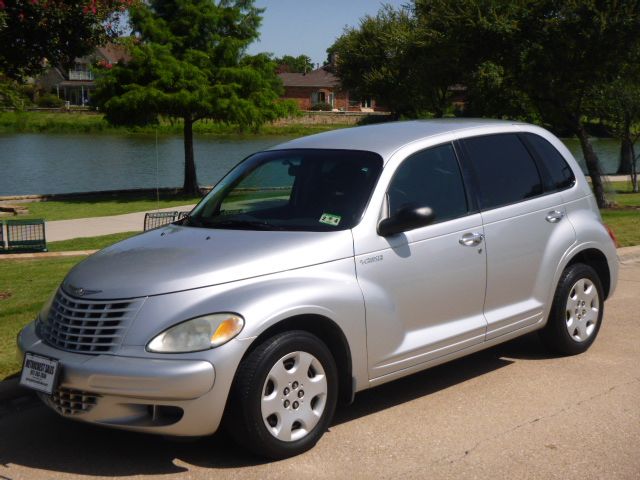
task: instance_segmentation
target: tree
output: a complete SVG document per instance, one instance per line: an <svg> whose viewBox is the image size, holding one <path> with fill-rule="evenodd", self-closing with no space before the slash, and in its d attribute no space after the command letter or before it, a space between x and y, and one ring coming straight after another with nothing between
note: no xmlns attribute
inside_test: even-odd
<svg viewBox="0 0 640 480"><path fill-rule="evenodd" d="M440 0L415 0L416 14L437 19L429 22L430 35L450 40L462 54L462 63L471 74L461 77L471 91L470 105L476 114L496 116L508 115L532 117L556 130L572 132L580 141L598 205L602 208L607 204L602 181L599 160L590 142L585 126L585 116L591 93L597 88L611 82L619 73L622 66L635 62L640 28L640 3L634 0L607 2L592 0L526 0L515 2L504 0L462 0L455 2Z"/></svg>
<svg viewBox="0 0 640 480"><path fill-rule="evenodd" d="M314 69L314 65L311 61L310 57L306 55L300 55L296 57L289 55L283 55L285 56L275 58L274 61L278 66L279 72L304 73L308 72Z"/></svg>
<svg viewBox="0 0 640 480"><path fill-rule="evenodd" d="M635 152L635 144L640 137L640 85L637 81L638 76L633 74L620 77L611 83L595 88L592 93L592 102L590 106L590 113L600 118L612 131L613 135L621 141L621 161L618 173L629 174L631 178L633 192L638 192L637 169L637 158ZM631 69L636 70L638 64L632 64ZM629 73L628 69L622 73Z"/></svg>
<svg viewBox="0 0 640 480"><path fill-rule="evenodd" d="M490 64L496 54L495 47L500 46L505 32L515 29L510 15L514 9L510 2L489 2L477 0L462 0L455 2L444 0L415 0L413 6L396 9L389 6L383 7L375 17L368 16L362 19L358 28L347 29L328 50L329 54L338 54L337 73L344 85L352 91L363 96L373 96L399 116L415 117L429 114L441 118L451 107L452 87L457 84L472 85L492 85L498 93L504 85L494 83L502 66ZM503 102L494 102L493 106L504 108ZM478 93L477 100L486 97ZM478 70L483 63L483 71ZM478 74L478 82L473 78Z"/></svg>
<svg viewBox="0 0 640 480"><path fill-rule="evenodd" d="M161 115L183 121L185 158L183 192L194 196L199 193L193 149L193 126L195 122L206 119L237 124L242 128L256 128L265 122L290 113L292 108L290 103L277 101L283 87L275 72L275 65L267 55L245 56L245 49L257 36L261 10L253 7L253 0L221 0L215 4L212 0L153 0L131 9L131 24L140 41L131 48L133 59L127 64L114 66L98 79L94 98L109 122L123 125L156 123Z"/></svg>
<svg viewBox="0 0 640 480"><path fill-rule="evenodd" d="M521 7L514 18L519 26L516 32L506 37L504 66L509 70L520 90L525 93L543 121L556 128L570 131L577 136L580 142L598 205L601 209L607 205L598 158L590 142L584 123L590 94L594 88L607 84L613 80L622 66L629 62L639 40L640 22L640 5L637 1L625 0L614 2L602 2L594 0L537 0L528 2Z"/></svg>
<svg viewBox="0 0 640 480"><path fill-rule="evenodd" d="M585 126L585 117L590 93L594 88L611 83L623 66L634 62L640 35L640 3L636 0L603 1L595 0L521 0L517 2L506 0L414 0L412 10L385 7L374 17L364 17L358 29L348 29L328 51L339 54L338 73L345 87L362 94L376 96L398 115L417 116L426 110L439 117L448 109L450 87L455 83L464 83L469 89L469 112L478 115L521 117L539 121L556 130L574 133L580 141L598 205L603 208L606 204L598 157L592 147Z"/></svg>
<svg viewBox="0 0 640 480"><path fill-rule="evenodd" d="M366 16L361 20L358 28L347 28L328 50L328 54L336 59L336 73L340 79L342 86L350 91L356 97L375 97L378 103L387 106L396 118L402 116L416 116L421 107L423 94L418 81L415 79L416 71L413 67L408 50L409 46L414 43L415 19L407 9L397 10L387 5L382 8L375 17Z"/></svg>
<svg viewBox="0 0 640 480"><path fill-rule="evenodd" d="M136 0L0 0L0 71L14 79L18 79L39 74L50 65L71 65L76 57L81 57L93 51L96 46L119 34L119 16Z"/></svg>

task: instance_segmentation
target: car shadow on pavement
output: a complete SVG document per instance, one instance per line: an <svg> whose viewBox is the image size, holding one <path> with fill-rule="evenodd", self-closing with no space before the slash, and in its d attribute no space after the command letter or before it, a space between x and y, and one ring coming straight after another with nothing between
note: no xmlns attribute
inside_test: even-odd
<svg viewBox="0 0 640 480"><path fill-rule="evenodd" d="M179 473L189 471L189 465L214 469L238 468L267 463L237 446L224 432L200 439L181 441L155 436L103 428L62 418L38 402L25 409L0 417L0 479L4 475L11 477L10 468L11 464L51 472L57 472L106 477ZM337 425L364 417L371 414L445 389L512 364L513 358L536 359L545 354L536 337L527 336L522 338L398 380L358 394L353 405L338 407L333 425Z"/></svg>

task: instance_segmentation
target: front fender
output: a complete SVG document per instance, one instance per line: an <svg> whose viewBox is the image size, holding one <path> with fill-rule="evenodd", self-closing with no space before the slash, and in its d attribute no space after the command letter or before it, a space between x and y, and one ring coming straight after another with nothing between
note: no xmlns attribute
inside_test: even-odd
<svg viewBox="0 0 640 480"><path fill-rule="evenodd" d="M342 331L347 341L352 360L353 375L356 379L357 389L367 383L366 332L364 299L356 278L353 257L230 283L148 298L124 339L127 346L143 346L158 334L181 321L216 312L233 312L242 315L245 320L245 326L238 338L246 349L260 334L283 320L300 315L319 315L332 320Z"/></svg>

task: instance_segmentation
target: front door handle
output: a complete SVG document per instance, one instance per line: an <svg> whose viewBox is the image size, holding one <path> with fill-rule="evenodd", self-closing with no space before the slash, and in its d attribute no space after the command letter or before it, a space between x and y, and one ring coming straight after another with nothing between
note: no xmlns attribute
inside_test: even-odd
<svg viewBox="0 0 640 480"><path fill-rule="evenodd" d="M474 232L469 232L464 234L460 237L459 242L461 245L471 247L479 245L483 240L484 236L482 233Z"/></svg>
<svg viewBox="0 0 640 480"><path fill-rule="evenodd" d="M560 211L556 210L552 210L554 211L549 211L545 218L549 223L557 223L562 220L563 216L564 218L564 213Z"/></svg>

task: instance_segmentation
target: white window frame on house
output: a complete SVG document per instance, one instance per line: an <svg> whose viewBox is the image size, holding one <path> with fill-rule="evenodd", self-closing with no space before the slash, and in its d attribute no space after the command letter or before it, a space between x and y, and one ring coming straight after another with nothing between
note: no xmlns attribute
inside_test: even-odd
<svg viewBox="0 0 640 480"><path fill-rule="evenodd" d="M363 97L360 101L360 107L363 108L367 108L371 109L373 104L372 98L370 97Z"/></svg>
<svg viewBox="0 0 640 480"><path fill-rule="evenodd" d="M74 66L69 71L69 80L93 80L94 78L93 73L90 67L87 63L81 62L75 62Z"/></svg>
<svg viewBox="0 0 640 480"><path fill-rule="evenodd" d="M326 103L326 92L322 91L317 91L312 93L311 97L311 101L312 105L315 105L321 103Z"/></svg>

